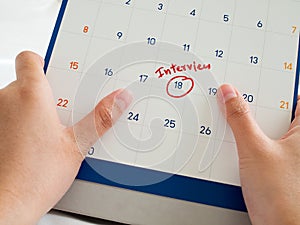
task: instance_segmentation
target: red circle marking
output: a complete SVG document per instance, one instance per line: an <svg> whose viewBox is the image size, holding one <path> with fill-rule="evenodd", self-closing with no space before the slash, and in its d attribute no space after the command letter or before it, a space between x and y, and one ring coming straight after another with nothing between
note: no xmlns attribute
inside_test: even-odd
<svg viewBox="0 0 300 225"><path fill-rule="evenodd" d="M167 84L166 90L168 95L171 97L176 98L181 98L186 96L187 95L193 90L194 86L194 81L193 79L186 76L176 76L172 78L172 80L171 78ZM178 79L178 78L182 78L182 81L186 81L187 80L191 81L192 84L189 90L185 93L179 96L171 94L169 91L169 87L173 80Z"/></svg>

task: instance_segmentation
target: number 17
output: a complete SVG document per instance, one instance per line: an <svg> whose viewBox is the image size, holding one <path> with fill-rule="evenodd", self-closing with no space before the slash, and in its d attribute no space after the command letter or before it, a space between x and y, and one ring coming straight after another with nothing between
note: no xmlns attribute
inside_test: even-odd
<svg viewBox="0 0 300 225"><path fill-rule="evenodd" d="M149 76L147 75L141 74L143 75L138 76L140 77L140 81L141 83L145 83Z"/></svg>

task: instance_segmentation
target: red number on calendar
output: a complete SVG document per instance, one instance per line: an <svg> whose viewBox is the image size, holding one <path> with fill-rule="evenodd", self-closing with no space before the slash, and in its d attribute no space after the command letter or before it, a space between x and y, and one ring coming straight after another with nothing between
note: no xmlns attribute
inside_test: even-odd
<svg viewBox="0 0 300 225"><path fill-rule="evenodd" d="M297 26L292 26L292 33L295 33L297 29Z"/></svg>
<svg viewBox="0 0 300 225"><path fill-rule="evenodd" d="M289 109L289 102L287 102L282 100L281 102L280 100L280 109Z"/></svg>
<svg viewBox="0 0 300 225"><path fill-rule="evenodd" d="M59 98L58 101L57 105L58 107L67 108L69 101L70 100Z"/></svg>
<svg viewBox="0 0 300 225"><path fill-rule="evenodd" d="M89 31L89 26L84 26L83 31L83 33L88 33Z"/></svg>
<svg viewBox="0 0 300 225"><path fill-rule="evenodd" d="M73 62L70 62L70 67L69 68L74 70L78 70L79 66L79 62L75 61L71 61Z"/></svg>
<svg viewBox="0 0 300 225"><path fill-rule="evenodd" d="M291 63L285 62L284 65L284 69L287 70L293 70L293 64Z"/></svg>

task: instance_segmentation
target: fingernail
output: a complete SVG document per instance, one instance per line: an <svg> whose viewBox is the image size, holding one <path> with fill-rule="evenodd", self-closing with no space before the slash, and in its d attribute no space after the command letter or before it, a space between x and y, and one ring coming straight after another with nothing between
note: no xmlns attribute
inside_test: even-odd
<svg viewBox="0 0 300 225"><path fill-rule="evenodd" d="M117 94L119 95L116 95L115 99L115 103L118 107L120 109L123 111L130 105L133 99L133 96L131 92L127 90L126 91L125 89L121 91Z"/></svg>
<svg viewBox="0 0 300 225"><path fill-rule="evenodd" d="M233 86L228 84L224 84L226 85L222 85L219 89L218 96L219 100L223 103L225 103L232 99L237 97L236 91L235 90Z"/></svg>

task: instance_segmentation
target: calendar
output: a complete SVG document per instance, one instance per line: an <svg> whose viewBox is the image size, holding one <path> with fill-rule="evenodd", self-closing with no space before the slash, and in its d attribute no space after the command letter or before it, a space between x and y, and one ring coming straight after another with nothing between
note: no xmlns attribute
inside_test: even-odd
<svg viewBox="0 0 300 225"><path fill-rule="evenodd" d="M45 71L53 91L57 106L57 111L63 124L71 126L80 120L92 110L103 97L120 88L128 90L133 94L134 100L127 110L110 130L92 146L78 175L78 179L158 195L237 210L245 210L240 186L237 151L233 135L220 110L216 98L218 87L224 83L231 83L239 89L245 101L249 103L252 114L264 132L271 138L280 138L288 129L293 116L296 102L299 78L298 60L299 56L300 1L294 0L184 0L64 0L59 15L46 58Z"/></svg>

